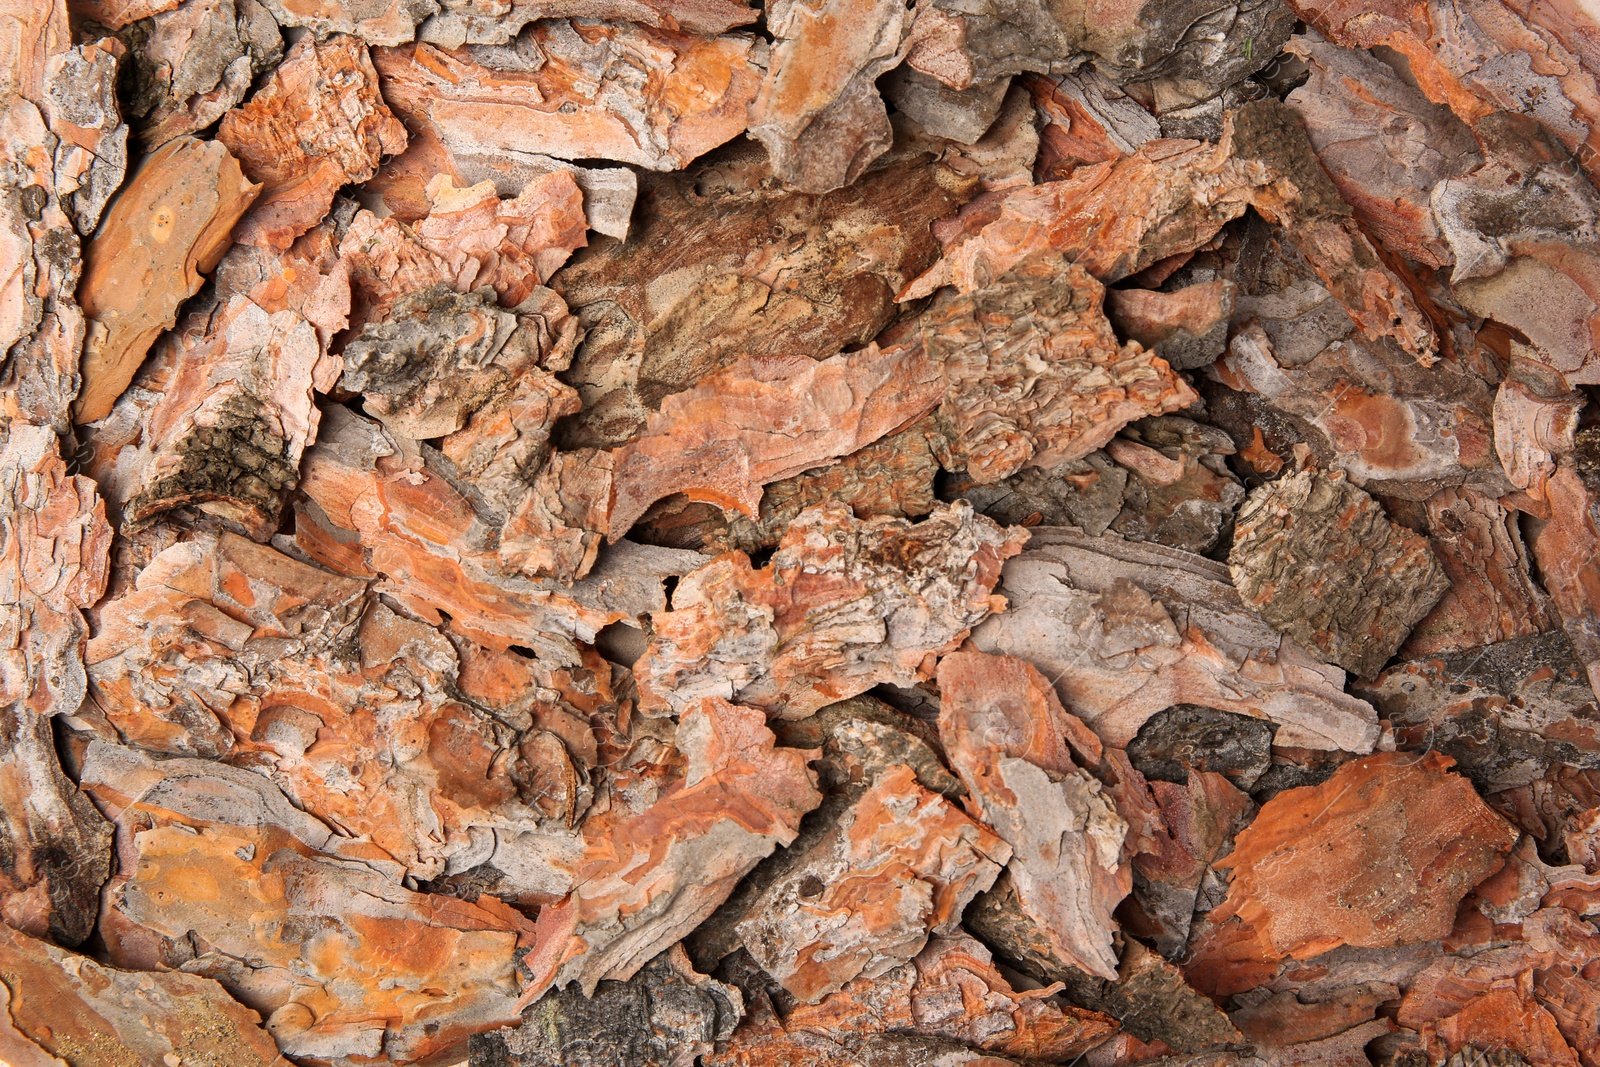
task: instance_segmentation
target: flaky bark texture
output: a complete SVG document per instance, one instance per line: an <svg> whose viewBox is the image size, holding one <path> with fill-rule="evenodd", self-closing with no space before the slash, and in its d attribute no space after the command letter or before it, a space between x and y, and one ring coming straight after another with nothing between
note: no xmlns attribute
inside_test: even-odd
<svg viewBox="0 0 1600 1067"><path fill-rule="evenodd" d="M1003 561L1020 550L1025 533L1003 530L961 504L945 507L915 526L902 520L856 520L843 505L830 504L804 511L790 527L768 566L757 570L741 552L722 555L682 580L673 596L673 610L653 617L655 632L646 655L635 666L642 710L659 714L676 710L701 697L720 697L763 708L780 717L796 718L885 682L908 686L931 676L934 657L957 646L980 621L1004 605L990 595Z"/></svg>
<svg viewBox="0 0 1600 1067"><path fill-rule="evenodd" d="M1254 973L1283 957L1312 958L1343 944L1376 948L1436 939L1450 931L1459 899L1502 865L1517 836L1513 828L1480 801L1465 778L1448 773L1453 761L1438 754L1378 753L1347 764L1322 785L1287 791L1263 806L1260 816L1236 840L1234 851L1219 863L1232 872L1226 901L1209 916L1210 927L1201 937L1184 971L1201 991L1223 995L1257 984Z"/></svg>
<svg viewBox="0 0 1600 1067"><path fill-rule="evenodd" d="M402 151L406 144L406 131L386 105L364 43L350 36L336 36L322 42L308 36L292 48L268 85L248 103L224 116L217 137L241 162L247 175L266 187L241 227L240 240L281 250L325 216L341 186L366 180L375 172L381 157ZM326 100L327 86L335 87L337 102Z"/></svg>
<svg viewBox="0 0 1600 1067"><path fill-rule="evenodd" d="M1117 963L1111 940L1113 911L1132 886L1130 870L1123 864L1122 849L1128 826L1094 778L1075 764L1063 739L1084 728L1071 724L1045 677L1023 660L958 651L942 659L938 675L941 698L940 734L952 763L971 794L975 813L999 832L1015 853L1009 869L1022 908L1046 935L1059 960L1102 978L1115 979Z"/></svg>
<svg viewBox="0 0 1600 1067"><path fill-rule="evenodd" d="M656 170L675 170L746 130L766 47L746 35L696 37L620 23L554 20L538 23L528 31L535 60L496 65L493 51L479 55L472 49L448 51L425 44L378 50L376 57L385 99L409 122L434 125L446 146L514 155L533 146L541 154L569 160L608 159Z"/></svg>
<svg viewBox="0 0 1600 1067"><path fill-rule="evenodd" d="M1284 477L1251 495L1240 512L1228 564L1241 597L1281 632L1362 678L1374 677L1399 648L1414 625L1424 617L1451 584L1426 541L1387 520L1376 501L1337 474L1329 476L1308 470Z"/></svg>
<svg viewBox="0 0 1600 1067"><path fill-rule="evenodd" d="M978 649L1026 658L1050 678L1064 706L1113 746L1127 745L1151 716L1175 704L1188 702L1277 722L1277 743L1326 750L1369 752L1379 733L1371 706L1343 692L1344 672L1323 664L1268 625L1239 599L1223 566L1202 557L1157 546L1132 544L1112 534L1092 539L1070 530L1035 528L1027 550L1007 564L999 591L1008 598L1009 610L978 627L972 638Z"/></svg>
<svg viewBox="0 0 1600 1067"><path fill-rule="evenodd" d="M135 1062L156 1063L170 1061L225 1062L243 1067L267 1067L283 1062L275 1042L261 1027L259 1015L234 1001L216 981L179 972L143 973L114 970L7 927L0 927L0 967L3 971L4 1022L0 1022L0 1056L17 1067L52 1067L81 1062L87 1051L137 1057Z"/></svg>

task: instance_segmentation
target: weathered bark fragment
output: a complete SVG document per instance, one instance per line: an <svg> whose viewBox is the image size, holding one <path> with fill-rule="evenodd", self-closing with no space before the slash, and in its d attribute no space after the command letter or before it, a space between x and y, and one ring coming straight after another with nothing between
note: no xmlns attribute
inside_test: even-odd
<svg viewBox="0 0 1600 1067"><path fill-rule="evenodd" d="M1230 529L1235 511L1245 497L1245 490L1226 465L1225 457L1236 452L1230 437L1222 430L1180 417L1160 416L1133 423L1107 445L1107 453L1129 472L1122 510L1110 527L1130 540L1156 542L1178 549L1202 554L1211 552Z"/></svg>
<svg viewBox="0 0 1600 1067"><path fill-rule="evenodd" d="M461 190L444 174L428 185L429 214L416 225L417 240L444 261L458 290L465 291L491 284L505 306L518 306L562 265L573 251L587 244L582 190L570 171L556 169L530 180L513 199L500 200L493 182L485 181Z"/></svg>
<svg viewBox="0 0 1600 1067"><path fill-rule="evenodd" d="M1575 450L1579 418L1585 402L1578 390L1567 390L1565 381L1553 382L1549 373L1534 373L1527 360L1514 360L1508 376L1501 382L1495 396L1493 414L1495 449L1509 482L1526 496L1513 502L1522 510L1549 517L1548 481L1556 470L1558 458Z"/></svg>
<svg viewBox="0 0 1600 1067"><path fill-rule="evenodd" d="M75 945L93 931L99 889L110 871L108 827L60 767L52 732L51 717L74 713L84 698L86 682L81 649L86 630L81 614L103 594L107 579L110 530L90 479L68 475L52 430L13 422L0 458L0 538L7 564L0 571L0 617L5 635L0 715L6 742L0 761L0 918L15 928Z"/></svg>
<svg viewBox="0 0 1600 1067"><path fill-rule="evenodd" d="M1152 716L1126 748L1132 765L1148 780L1186 784L1192 771L1222 775L1239 788L1248 792L1271 767L1272 725L1259 719L1191 704L1180 704Z"/></svg>
<svg viewBox="0 0 1600 1067"><path fill-rule="evenodd" d="M200 133L245 99L255 78L273 69L283 58L284 44L278 24L258 0L185 0L169 10L128 25L120 35L130 44L134 86L128 114L137 124L139 139L151 150L171 140Z"/></svg>
<svg viewBox="0 0 1600 1067"><path fill-rule="evenodd" d="M119 1054L137 1058L126 1062L224 1062L242 1067L272 1067L283 1062L273 1038L261 1028L259 1015L236 1002L213 980L179 972L144 974L112 969L0 925L0 968L5 975L1 986L0 1056L15 1067L52 1067L91 1062L83 1058L87 1050L109 1057L98 1062L115 1063Z"/></svg>
<svg viewBox="0 0 1600 1067"><path fill-rule="evenodd" d="M488 0L439 0L439 10L418 27L418 40L448 48L458 48L464 44L504 44L512 40L528 23L542 19L572 18L636 23L658 29L711 37L757 20L758 12L740 0L513 0L507 5Z"/></svg>
<svg viewBox="0 0 1600 1067"><path fill-rule="evenodd" d="M1403 647L1403 654L1414 657L1453 652L1551 631L1560 628L1560 620L1549 598L1529 574L1528 558L1514 514L1493 500L1470 490L1443 490L1426 502L1429 538L1436 556L1451 585L1431 612L1416 625Z"/></svg>
<svg viewBox="0 0 1600 1067"><path fill-rule="evenodd" d="M1023 657L1051 678L1064 706L1113 746L1127 746L1150 716L1176 704L1193 703L1276 722L1276 743L1323 750L1369 752L1378 735L1375 714L1367 703L1344 694L1344 672L1321 664L1297 644L1271 628L1241 602L1223 566L1205 558L1154 545L1132 543L1110 534L1092 539L1068 528L1033 529L1029 548L1007 565L1000 590L1010 602L1007 611L977 627L972 640L978 649Z"/></svg>
<svg viewBox="0 0 1600 1067"><path fill-rule="evenodd" d="M633 25L557 19L536 23L507 47L472 46L450 52L424 43L376 51L374 58L382 77L383 96L409 124L430 124L450 152L528 152L572 160L608 159L656 170L679 169L706 152L744 132L766 58L766 46L746 35L698 37Z"/></svg>
<svg viewBox="0 0 1600 1067"><path fill-rule="evenodd" d="M1572 458L1563 462L1547 485L1552 517L1532 545L1545 588L1561 617L1573 649L1587 671L1591 685L1600 691L1600 570L1594 563L1600 556L1600 488L1596 471L1587 477L1580 474ZM1592 455L1600 452L1600 442L1591 433L1587 451Z"/></svg>
<svg viewBox="0 0 1600 1067"><path fill-rule="evenodd" d="M1095 537L1104 532L1121 511L1129 472L1102 451L1049 468L1028 467L1006 479L987 485L973 484L970 478L954 478L948 483L947 496L967 499L978 511L1006 525L1037 526L1076 526Z"/></svg>
<svg viewBox="0 0 1600 1067"><path fill-rule="evenodd" d="M696 927L724 901L741 878L776 847L794 840L801 816L821 802L803 750L778 749L760 711L713 698L689 704L681 713L674 743L684 759L680 777L661 783L654 803L636 812L619 803L585 820L571 894L539 912L532 950L522 963L532 976L523 1003L575 981L588 996L602 979L625 980Z"/></svg>
<svg viewBox="0 0 1600 1067"><path fill-rule="evenodd" d="M1228 566L1242 598L1273 627L1361 678L1373 678L1450 586L1450 581L1425 539L1388 521L1377 502L1336 473L1329 476L1305 469L1254 491L1239 514Z"/></svg>
<svg viewBox="0 0 1600 1067"><path fill-rule="evenodd" d="M767 27L775 37L767 74L751 109L750 135L767 147L775 175L786 184L806 193L824 193L851 184L869 164L889 148L894 134L875 81L900 63L914 13L898 0L777 0L767 12Z"/></svg>
<svg viewBox="0 0 1600 1067"><path fill-rule="evenodd" d="M267 85L246 104L224 116L216 136L242 163L246 174L266 187L240 228L239 240L281 251L324 218L341 186L364 181L373 175L382 156L396 154L406 147L406 130L387 107L365 45L353 36L337 36L322 40L306 36L291 49ZM336 100L328 100L328 86L334 87Z"/></svg>
<svg viewBox="0 0 1600 1067"><path fill-rule="evenodd" d="M1141 344L1163 358L1175 369L1193 369L1211 363L1225 351L1229 321L1234 309L1233 285L1226 280L1218 279L1167 292L1142 289L1112 289L1106 293L1106 314L1121 336Z"/></svg>
<svg viewBox="0 0 1600 1067"><path fill-rule="evenodd" d="M608 536L613 541L622 536L654 502L677 492L758 518L762 486L856 451L926 414L946 392L938 361L916 341L880 348L877 344L819 361L800 356L753 357L708 377L691 390L667 398L640 435L614 451L615 476Z"/></svg>
<svg viewBox="0 0 1600 1067"><path fill-rule="evenodd" d="M767 168L739 156L727 168L705 165L687 177L658 180L642 200L629 242L599 245L552 280L588 331L567 381L578 387L585 409L562 440L563 447L615 447L637 434L661 401L750 354L824 358L871 341L896 317L895 292L934 263L939 249L929 224L959 208L974 193L973 184L943 166L902 162L869 172L848 188L821 197L766 187ZM660 276L676 279L670 288L655 283Z"/></svg>
<svg viewBox="0 0 1600 1067"><path fill-rule="evenodd" d="M932 512L939 502L933 487L940 469L938 455L947 449L945 437L932 414L837 461L767 485L762 494L759 516L754 520L737 511L727 513L714 505L663 501L651 509L635 530L647 529L646 541L719 552L736 550L751 553L776 546L789 525L804 509L833 500L848 505L858 518L919 518Z"/></svg>
<svg viewBox="0 0 1600 1067"><path fill-rule="evenodd" d="M1087 730L1071 722L1045 677L1024 661L974 652L954 652L942 659L937 676L941 695L940 736L952 764L970 792L975 813L998 831L1014 851L1009 869L1022 908L1046 935L1058 959L1104 979L1115 980L1117 961L1112 945L1112 912L1131 888L1132 875L1121 854L1128 826L1096 780L1074 762L1063 739Z"/></svg>
<svg viewBox="0 0 1600 1067"><path fill-rule="evenodd" d="M717 1044L729 1040L742 1017L744 1002L740 989L696 973L681 949L676 947L653 960L628 981L600 981L591 997L575 989L553 990L526 1010L519 1025L472 1037L469 1067L598 1067L602 1062L617 1067L671 1067L713 1054Z"/></svg>
<svg viewBox="0 0 1600 1067"><path fill-rule="evenodd" d="M1288 96L1287 103L1302 117L1319 160L1364 228L1386 248L1433 267L1450 265L1454 258L1435 220L1428 195L1441 180L1462 178L1483 162L1470 130L1444 106L1430 101L1422 90L1402 79L1396 69L1370 53L1338 47L1312 35L1294 38L1289 51L1309 65L1310 79Z"/></svg>
<svg viewBox="0 0 1600 1067"><path fill-rule="evenodd" d="M742 553L727 553L682 579L673 595L673 611L655 614L649 652L634 666L643 711L674 712L705 696L733 699L784 718L798 718L884 682L909 686L932 676L934 657L957 646L979 622L1002 605L990 595L1003 561L1021 549L1023 531L1004 531L963 504L944 506L918 525L894 519L856 520L842 504L825 504L802 513L789 528L767 567L757 570Z"/></svg>
<svg viewBox="0 0 1600 1067"><path fill-rule="evenodd" d="M1447 773L1453 761L1435 752L1418 757L1398 752L1374 754L1344 765L1323 785L1286 791L1264 805L1256 820L1236 838L1233 852L1217 863L1232 870L1227 900L1211 914L1184 972L1200 991L1221 996L1247 989L1272 975L1280 958L1310 959L1342 944L1382 947L1443 938L1450 930L1460 898L1502 865L1516 838L1515 830L1481 802L1466 779Z"/></svg>
<svg viewBox="0 0 1600 1067"><path fill-rule="evenodd" d="M46 120L61 140L55 148L54 168L64 204L79 234L92 235L108 201L123 182L127 164L127 135L116 93L118 67L127 49L113 37L81 43L52 61L49 90L43 107Z"/></svg>
<svg viewBox="0 0 1600 1067"><path fill-rule="evenodd" d="M1017 991L996 968L987 949L965 934L933 939L916 958L875 979L859 979L814 1005L799 1005L779 1019L776 1014L754 1011L726 1049L708 1061L716 1067L806 1062L841 1067L852 1064L874 1065L909 1062L926 1064L950 1062L990 1067L989 1060L930 1058L920 1042L883 1042L885 1036L941 1038L994 1054L1033 1061L1065 1062L1097 1045L1117 1029L1113 1021L1097 1013L1057 1005L1046 990Z"/></svg>
<svg viewBox="0 0 1600 1067"><path fill-rule="evenodd" d="M1390 337L1424 364L1432 362L1435 345L1433 329L1399 279L1384 265L1319 165L1297 115L1273 101L1259 101L1230 112L1220 144L1160 140L1146 145L1133 155L1076 170L1069 178L1008 194L995 220L950 242L944 260L902 292L902 299L925 295L948 283L969 292L1034 254L1046 250L1062 252L1104 283L1119 280L1177 253L1196 250L1249 206L1280 225L1369 339ZM1149 205L1135 214L1121 209L1130 201Z"/></svg>
<svg viewBox="0 0 1600 1067"><path fill-rule="evenodd" d="M435 626L447 622L450 629L495 650L524 644L558 665L581 661L573 641L593 642L601 628L666 609L665 578L693 570L704 558L694 553L619 544L585 579L566 587L552 580L510 577L500 559L495 529L477 515L469 499L429 464L424 454L385 434L381 428L336 405L324 412L328 423L318 443L305 457L302 486L306 500L296 507L295 545L313 560L337 572L363 578L381 577L376 588Z"/></svg>
<svg viewBox="0 0 1600 1067"><path fill-rule="evenodd" d="M1180 409L1197 398L1192 389L1161 360L1134 344L1120 345L1102 312L1103 288L1082 268L1061 257L1047 255L1021 262L990 284L939 300L919 321L923 347L942 370L944 391L939 414L952 439L951 450L956 463L980 484L998 481L1029 465L1049 467L1083 457L1104 445L1130 420Z"/></svg>
<svg viewBox="0 0 1600 1067"><path fill-rule="evenodd" d="M476 903L410 891L369 865L325 855L270 810L257 813L204 804L181 811L137 803L119 814L121 878L107 896L101 927L113 963L145 970L181 963L187 971L215 979L240 1001L266 1018L266 1027L286 1055L343 1063L384 1055L397 1064L429 1059L463 1048L470 1034L510 1023L518 1017L516 951L527 944L532 925L519 913L487 895ZM452 979L442 987L438 975L448 970Z"/></svg>
<svg viewBox="0 0 1600 1067"><path fill-rule="evenodd" d="M1180 970L1134 938L1124 938L1116 981L1107 981L1085 973L1057 956L1049 937L1021 907L1013 879L1003 874L993 890L979 896L968 913L966 924L978 938L1038 981L1065 983L1067 996L1075 1003L1116 1018L1125 1032L1147 1042L1160 1042L1178 1053L1192 1053L1241 1040L1241 1035L1216 1005L1187 985Z"/></svg>
<svg viewBox="0 0 1600 1067"><path fill-rule="evenodd" d="M989 888L1011 854L1004 841L942 797L919 786L913 768L901 765L881 775L836 821L832 830L756 897L737 931L752 958L786 990L805 1003L814 1003L857 978L876 978L920 953L931 934L953 935L971 898Z"/></svg>
<svg viewBox="0 0 1600 1067"><path fill-rule="evenodd" d="M1408 748L1435 749L1454 759L1462 772L1486 795L1533 784L1564 767L1600 770L1600 734L1587 719L1595 697L1564 633L1559 630L1400 662L1369 683L1359 683L1355 689L1392 723L1398 740Z"/></svg>
<svg viewBox="0 0 1600 1067"><path fill-rule="evenodd" d="M233 227L262 189L245 178L235 158L220 143L181 138L169 142L145 159L114 203L104 225L85 249L85 268L78 299L90 321L82 369L83 387L73 413L77 423L101 420L131 382L156 338L175 324L181 304L196 293L231 244Z"/></svg>
<svg viewBox="0 0 1600 1067"><path fill-rule="evenodd" d="M413 40L416 24L439 8L438 0L333 0L312 4L299 0L261 0L281 26L303 28L320 40L337 35L352 35L371 45L391 45Z"/></svg>

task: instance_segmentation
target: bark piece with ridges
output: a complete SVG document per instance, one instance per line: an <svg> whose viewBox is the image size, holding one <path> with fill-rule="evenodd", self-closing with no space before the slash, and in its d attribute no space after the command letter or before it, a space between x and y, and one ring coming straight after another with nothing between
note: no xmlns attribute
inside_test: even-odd
<svg viewBox="0 0 1600 1067"><path fill-rule="evenodd" d="M379 94L379 81L364 44L357 38L341 35L322 40L306 36L291 49L266 86L247 103L224 116L216 136L240 161L246 174L266 187L240 227L239 240L281 251L324 218L341 186L362 182L374 175L382 156L399 153L406 147L406 131Z"/></svg>
<svg viewBox="0 0 1600 1067"><path fill-rule="evenodd" d="M1329 475L1305 469L1254 491L1239 513L1228 564L1241 597L1279 631L1362 678L1374 677L1451 584L1425 539L1389 521L1376 501L1337 473Z"/></svg>
<svg viewBox="0 0 1600 1067"><path fill-rule="evenodd" d="M941 508L919 524L893 519L856 520L844 505L833 503L806 510L792 523L767 567L755 570L744 553L727 553L682 579L673 595L673 611L652 616L654 631L647 654L635 665L641 710L668 713L702 697L717 696L762 708L779 717L798 718L884 682L908 686L932 676L935 656L956 647L977 623L1003 606L989 595L1004 560L1019 550L1027 534L1003 530L961 502Z"/></svg>

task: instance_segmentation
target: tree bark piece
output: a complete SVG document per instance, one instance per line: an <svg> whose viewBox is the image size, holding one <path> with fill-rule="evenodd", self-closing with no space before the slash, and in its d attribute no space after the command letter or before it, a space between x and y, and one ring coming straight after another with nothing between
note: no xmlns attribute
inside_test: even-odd
<svg viewBox="0 0 1600 1067"><path fill-rule="evenodd" d="M1545 586L1560 615L1574 652L1585 666L1591 685L1600 691L1600 572L1593 564L1600 554L1599 490L1592 475L1585 479L1570 460L1563 462L1549 482L1548 494L1553 518L1540 533L1533 546Z"/></svg>
<svg viewBox="0 0 1600 1067"><path fill-rule="evenodd" d="M1460 898L1502 865L1516 838L1513 828L1481 802L1464 778L1447 773L1453 761L1435 752L1418 756L1399 752L1374 754L1344 765L1323 785L1286 791L1264 805L1257 819L1237 837L1233 852L1218 863L1233 871L1226 901L1210 915L1185 972L1200 991L1223 996L1257 985L1263 966L1269 975L1283 957L1308 960L1342 944L1381 947L1442 938L1450 930Z"/></svg>
<svg viewBox="0 0 1600 1067"><path fill-rule="evenodd" d="M806 193L824 193L851 184L871 162L890 148L893 132L875 81L900 63L914 16L899 0L778 0L767 13L767 27L775 37L766 77L752 106L750 135L767 147L775 175L788 185Z"/></svg>
<svg viewBox="0 0 1600 1067"><path fill-rule="evenodd" d="M98 1049L109 1055L119 1049L145 1063L212 1059L245 1067L270 1067L283 1062L273 1038L261 1028L259 1015L237 1003L213 980L179 972L140 974L112 969L6 927L0 927L0 965L6 976L0 992L5 1021L0 1022L0 1056L16 1067L64 1067L68 1062L83 1062L84 1049Z"/></svg>
<svg viewBox="0 0 1600 1067"><path fill-rule="evenodd" d="M1063 705L1112 746L1127 746L1150 717L1174 704L1193 703L1277 722L1276 743L1324 750L1368 752L1378 736L1375 714L1368 704L1344 693L1344 672L1325 666L1269 626L1241 602L1224 567L1210 560L1159 546L1132 543L1110 534L1092 539L1068 528L1034 528L1029 548L1006 566L1000 591L1008 597L1009 609L975 629L972 643L981 650L1023 657L1051 678Z"/></svg>
<svg viewBox="0 0 1600 1067"><path fill-rule="evenodd" d="M916 958L875 979L859 979L815 1005L800 1005L780 1018L762 1012L736 1034L726 1051L709 1060L710 1067L747 1066L802 1062L841 1067L854 1064L927 1063L955 1062L990 1067L989 1060L928 1059L923 1042L885 1042L890 1035L948 1040L995 1055L1032 1061L1064 1062L1090 1049L1115 1031L1115 1023L1100 1014L1056 1005L1044 990L1016 991L995 966L987 949L965 934L932 940ZM949 1046L934 1046L949 1053Z"/></svg>
<svg viewBox="0 0 1600 1067"><path fill-rule="evenodd" d="M740 0L514 0L507 6L484 0L439 0L439 10L418 27L418 39L447 48L458 48L463 44L495 45L510 42L530 23L542 19L572 18L636 23L656 29L711 37L757 20L758 12Z"/></svg>
<svg viewBox="0 0 1600 1067"><path fill-rule="evenodd" d="M1021 262L992 283L937 302L919 321L923 346L942 368L944 392L939 418L949 427L954 457L979 484L997 482L1027 465L1049 466L1083 457L1107 443L1128 421L1185 407L1197 396L1165 363L1136 344L1120 345L1101 311L1105 290L1082 268L1060 257L1046 255Z"/></svg>
<svg viewBox="0 0 1600 1067"><path fill-rule="evenodd" d="M765 47L748 36L695 37L623 23L607 24L557 19L536 24L529 33L537 63L517 58L514 50L497 66L495 53L467 49L450 52L425 44L379 50L373 57L382 76L383 95L407 122L433 125L446 147L452 151L526 151L531 144L542 154L570 160L608 159L656 170L674 170L745 131L765 60Z"/></svg>
<svg viewBox="0 0 1600 1067"><path fill-rule="evenodd" d="M1223 278L1167 292L1142 289L1114 289L1107 292L1107 314L1120 335L1141 344L1163 358L1175 369L1193 369L1212 362L1225 351L1229 322L1234 306L1233 286Z"/></svg>
<svg viewBox="0 0 1600 1067"><path fill-rule="evenodd" d="M1044 676L1022 660L971 652L954 652L942 659L937 676L941 695L940 735L955 769L972 795L974 812L999 832L1015 853L1009 868L1022 908L1046 934L1058 959L1089 973L1114 981L1117 965L1111 937L1117 928L1111 913L1132 888L1132 874L1120 855L1128 827L1096 780L1074 763L1061 736L1074 736L1066 714Z"/></svg>
<svg viewBox="0 0 1600 1067"><path fill-rule="evenodd" d="M768 566L756 571L742 553L725 553L681 581L673 597L673 611L653 615L654 634L648 652L634 667L642 709L648 713L673 712L704 696L733 699L784 718L803 718L819 708L885 682L908 686L931 676L934 657L957 646L977 623L1001 606L990 594L1004 560L1021 549L1023 531L1004 531L963 504L946 506L916 525L895 519L855 520L842 504L825 504L802 513L789 528Z"/></svg>
<svg viewBox="0 0 1600 1067"><path fill-rule="evenodd" d="M777 982L802 1001L812 1004L857 978L876 978L920 953L930 934L953 935L968 904L977 893L988 889L1011 853L1004 841L942 798L918 785L914 769L901 765L883 774L837 819L832 832L814 844L807 855L757 896L737 931L754 959Z"/></svg>
<svg viewBox="0 0 1600 1067"><path fill-rule="evenodd" d="M1376 502L1337 473L1328 476L1308 470L1284 477L1252 493L1239 515L1228 565L1241 597L1275 628L1362 678L1374 677L1451 584L1425 539L1389 522Z"/></svg>
<svg viewBox="0 0 1600 1067"><path fill-rule="evenodd" d="M340 35L323 40L304 38L291 49L269 83L246 104L224 116L217 137L240 160L247 174L266 187L241 227L239 240L281 251L324 218L341 186L365 181L374 174L382 156L400 153L406 146L406 131L379 93L378 77L364 44L357 38ZM334 86L338 103L326 99L326 86Z"/></svg>
<svg viewBox="0 0 1600 1067"><path fill-rule="evenodd" d="M937 361L918 342L881 348L877 345L817 362L802 356L753 357L707 378L691 390L669 397L648 421L642 434L613 452L615 473L608 537L613 541L625 534L655 501L677 492L758 518L762 485L796 475L823 462L853 453L922 416L936 404L945 389Z"/></svg>
<svg viewBox="0 0 1600 1067"><path fill-rule="evenodd" d="M965 204L976 189L946 166L900 162L867 172L848 188L821 196L771 189L762 183L769 170L745 154L726 167L705 165L688 175L657 181L640 204L631 239L624 245L599 245L552 280L588 331L569 379L579 390L586 408L562 442L564 447L617 447L636 435L663 400L750 354L825 358L872 341L896 316L895 292L935 262L939 249L929 224ZM678 280L669 288L654 283L662 276Z"/></svg>
<svg viewBox="0 0 1600 1067"><path fill-rule="evenodd" d="M729 1040L743 1014L743 997L738 989L695 972L680 947L659 955L627 982L601 981L591 997L571 989L552 991L525 1012L520 1025L472 1037L469 1067L587 1067L602 1061L618 1067L670 1067L712 1054L717 1044Z"/></svg>
<svg viewBox="0 0 1600 1067"><path fill-rule="evenodd" d="M523 963L533 977L522 999L528 1003L550 988L575 982L590 996L602 979L625 980L707 918L754 866L778 846L794 840L801 816L822 801L802 750L778 749L760 711L711 698L687 706L680 715L675 744L686 760L682 778L663 785L654 804L635 814L618 804L586 821L572 895L539 913L533 948Z"/></svg>
<svg viewBox="0 0 1600 1067"><path fill-rule="evenodd" d="M81 613L101 597L107 583L110 536L103 505L88 478L67 475L53 431L14 422L0 457L0 537L7 564L0 579L0 619L5 623L4 684L0 686L0 716L7 742L0 756L0 918L17 929L76 945L92 933L99 889L110 871L107 825L61 768L50 723L54 716L75 714L87 691L81 644L87 633Z"/></svg>

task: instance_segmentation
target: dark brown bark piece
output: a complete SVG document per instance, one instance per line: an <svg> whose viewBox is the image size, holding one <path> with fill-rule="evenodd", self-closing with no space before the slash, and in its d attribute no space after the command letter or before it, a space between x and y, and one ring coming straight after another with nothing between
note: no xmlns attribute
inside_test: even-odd
<svg viewBox="0 0 1600 1067"><path fill-rule="evenodd" d="M1180 704L1152 716L1126 748L1131 762L1147 779L1186 784L1191 770L1221 774L1243 790L1249 791L1271 765L1272 724L1262 720L1192 704Z"/></svg>
<svg viewBox="0 0 1600 1067"><path fill-rule="evenodd" d="M675 1067L712 1053L717 1044L729 1040L743 1015L744 1000L738 989L695 972L680 948L675 948L654 959L628 981L600 981L592 996L575 989L552 991L527 1009L518 1025L472 1037L468 1067Z"/></svg>
<svg viewBox="0 0 1600 1067"><path fill-rule="evenodd" d="M1133 423L1107 445L1107 453L1129 472L1122 509L1110 527L1130 540L1155 542L1198 554L1210 553L1230 530L1236 510L1245 497L1245 489L1229 469L1225 458L1236 451L1230 436L1222 430L1177 416L1158 416Z"/></svg>
<svg viewBox="0 0 1600 1067"><path fill-rule="evenodd" d="M1239 513L1228 564L1241 597L1278 630L1362 678L1374 677L1449 587L1449 580L1424 538L1388 521L1378 503L1337 473L1329 475L1306 469L1255 490Z"/></svg>
<svg viewBox="0 0 1600 1067"><path fill-rule="evenodd" d="M1112 461L1104 451L1097 451L1077 460L1050 467L1028 467L1007 478L991 484L975 484L970 477L952 479L947 488L947 497L967 499L979 512L1007 525L1036 526L1076 526L1095 537L1104 532L1122 510L1128 471Z"/></svg>

